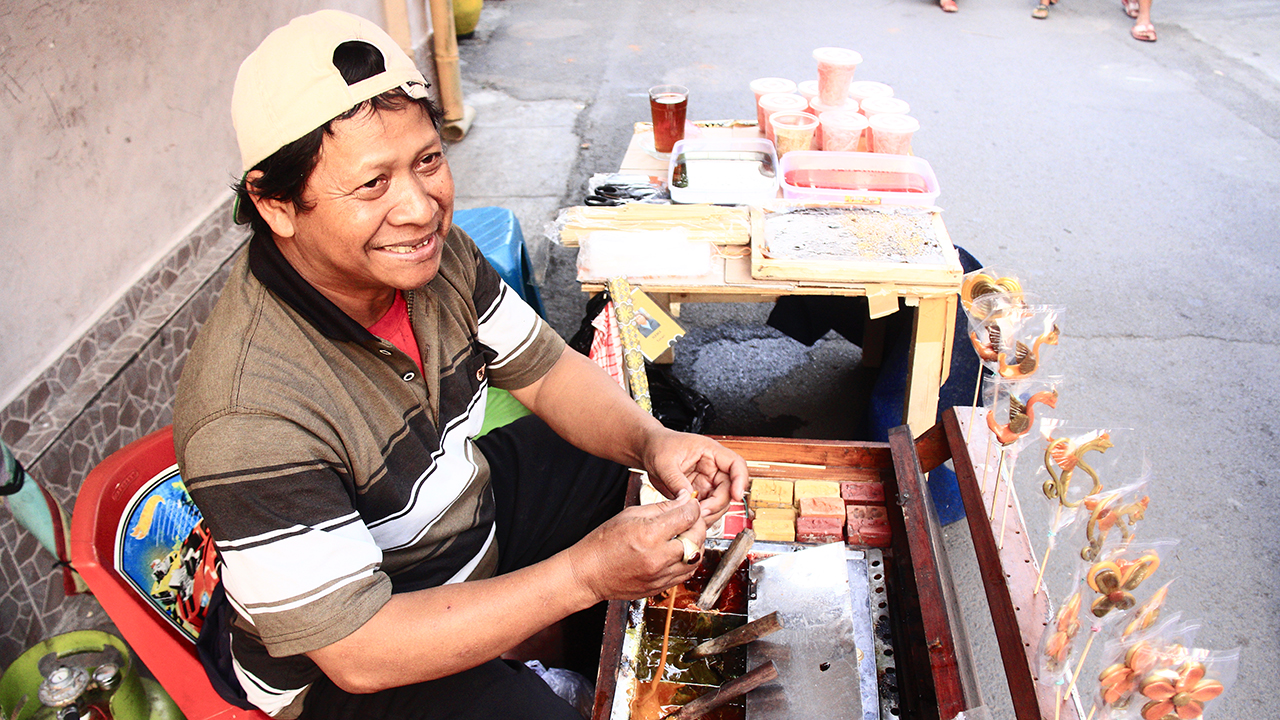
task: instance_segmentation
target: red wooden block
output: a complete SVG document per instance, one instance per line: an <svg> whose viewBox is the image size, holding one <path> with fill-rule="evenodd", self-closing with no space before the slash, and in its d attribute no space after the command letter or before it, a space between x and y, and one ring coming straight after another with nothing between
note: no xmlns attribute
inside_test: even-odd
<svg viewBox="0 0 1280 720"><path fill-rule="evenodd" d="M883 485L878 482L841 481L841 497L846 503L867 504L883 504L885 500Z"/></svg>
<svg viewBox="0 0 1280 720"><path fill-rule="evenodd" d="M887 509L881 506L848 505L846 508L846 517L850 520L854 519L882 521L887 522Z"/></svg>
<svg viewBox="0 0 1280 720"><path fill-rule="evenodd" d="M842 519L846 515L843 499L827 497L805 497L800 500L799 513L800 517L828 517Z"/></svg>
<svg viewBox="0 0 1280 720"><path fill-rule="evenodd" d="M804 534L815 534L832 535L843 537L843 524L840 518L814 516L808 517L802 516L796 519L796 530L797 536Z"/></svg>

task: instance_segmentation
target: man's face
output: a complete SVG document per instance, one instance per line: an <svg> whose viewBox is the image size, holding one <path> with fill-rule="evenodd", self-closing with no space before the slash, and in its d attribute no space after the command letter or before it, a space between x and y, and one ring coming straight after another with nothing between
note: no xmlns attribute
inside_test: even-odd
<svg viewBox="0 0 1280 720"><path fill-rule="evenodd" d="M424 285L438 273L442 243L451 223L455 189L439 136L425 111L413 105L404 109L366 112L332 124L333 134L324 138L316 166L304 189L303 200L312 209L298 213L288 204L292 236L283 236L275 226L282 252L300 274L351 315L348 304L377 303L392 296L392 289L408 290Z"/></svg>

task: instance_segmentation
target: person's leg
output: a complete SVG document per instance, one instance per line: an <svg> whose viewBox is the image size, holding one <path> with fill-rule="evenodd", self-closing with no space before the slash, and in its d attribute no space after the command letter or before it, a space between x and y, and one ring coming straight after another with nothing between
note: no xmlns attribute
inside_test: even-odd
<svg viewBox="0 0 1280 720"><path fill-rule="evenodd" d="M627 467L585 453L562 439L536 416L527 416L495 430L475 442L488 461L496 505L497 538L500 552L498 574L506 573L541 561L572 545L622 509L628 472Z"/></svg>
<svg viewBox="0 0 1280 720"><path fill-rule="evenodd" d="M477 444L489 462L492 488L495 494L500 574L539 562L567 548L623 509L628 471L626 467L585 453L560 438L541 420L530 415L479 439ZM558 625L562 638L562 666L594 680L597 674L606 604L601 604L568 617Z"/></svg>
<svg viewBox="0 0 1280 720"><path fill-rule="evenodd" d="M301 720L366 720L370 718L386 720L487 720L494 718L517 720L582 720L577 711L557 696L538 675L521 663L493 660L470 670L437 680L366 694L348 694L324 677L313 684L305 700Z"/></svg>
<svg viewBox="0 0 1280 720"><path fill-rule="evenodd" d="M1151 12L1152 0L1137 0L1138 12L1133 26L1131 30L1131 35L1136 39L1148 42L1155 42L1157 39L1155 28L1151 20Z"/></svg>

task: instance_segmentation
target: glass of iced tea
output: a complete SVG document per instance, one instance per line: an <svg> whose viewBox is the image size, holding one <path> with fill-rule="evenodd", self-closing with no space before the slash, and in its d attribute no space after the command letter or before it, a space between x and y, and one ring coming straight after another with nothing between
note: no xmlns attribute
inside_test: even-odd
<svg viewBox="0 0 1280 720"><path fill-rule="evenodd" d="M655 150L661 153L670 153L676 141L683 140L688 96L688 89L678 85L658 85L648 89L652 116Z"/></svg>

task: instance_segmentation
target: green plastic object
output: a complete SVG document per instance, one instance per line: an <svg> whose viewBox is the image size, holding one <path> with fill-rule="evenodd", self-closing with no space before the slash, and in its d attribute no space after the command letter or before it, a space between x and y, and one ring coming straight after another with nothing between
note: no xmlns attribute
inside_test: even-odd
<svg viewBox="0 0 1280 720"><path fill-rule="evenodd" d="M18 523L33 533L39 542L54 558L58 557L53 519L41 488L25 471L23 467L12 454L7 446L0 442L0 504L7 505Z"/></svg>
<svg viewBox="0 0 1280 720"><path fill-rule="evenodd" d="M133 667L129 649L123 641L108 633L91 630L82 630L52 637L29 649L16 659L0 678L0 718L7 720L51 720L56 717L56 709L45 707L36 696L43 679L41 664L48 671L60 665L85 668L91 674L101 661L104 653L118 656L120 668L119 683L114 690L89 690L85 696L86 700L107 696L110 715L114 720L186 720L178 707L159 684L148 678L141 677ZM112 647L117 653L109 653Z"/></svg>

